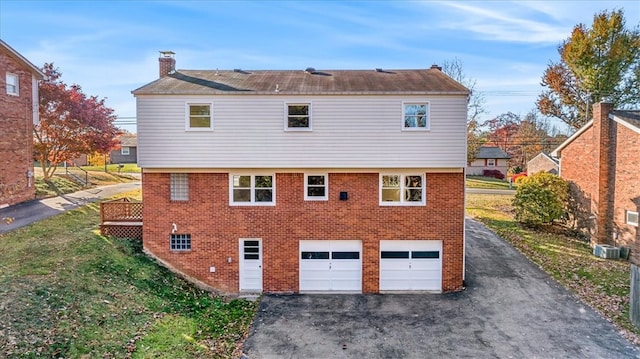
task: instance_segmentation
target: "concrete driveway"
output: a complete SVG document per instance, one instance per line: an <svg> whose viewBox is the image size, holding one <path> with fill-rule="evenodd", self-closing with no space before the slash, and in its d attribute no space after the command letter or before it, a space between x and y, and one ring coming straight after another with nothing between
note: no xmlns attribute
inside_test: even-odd
<svg viewBox="0 0 640 359"><path fill-rule="evenodd" d="M340 295L265 295L244 347L244 357L249 359L274 358L640 358L640 351L617 333L613 326L573 296L503 240L499 238L478 222L467 219L467 287L465 291L448 294Z"/></svg>

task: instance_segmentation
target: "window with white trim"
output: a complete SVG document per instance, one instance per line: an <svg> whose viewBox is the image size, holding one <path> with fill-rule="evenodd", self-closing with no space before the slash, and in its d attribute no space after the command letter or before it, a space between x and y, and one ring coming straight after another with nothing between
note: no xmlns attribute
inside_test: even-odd
<svg viewBox="0 0 640 359"><path fill-rule="evenodd" d="M12 95L18 96L19 94L19 79L18 75L10 73L6 73L6 90L7 94Z"/></svg>
<svg viewBox="0 0 640 359"><path fill-rule="evenodd" d="M189 188L188 173L171 173L170 178L170 193L172 201L189 201Z"/></svg>
<svg viewBox="0 0 640 359"><path fill-rule="evenodd" d="M495 159L487 159L487 165L488 167L492 167L496 166L496 162Z"/></svg>
<svg viewBox="0 0 640 359"><path fill-rule="evenodd" d="M639 213L637 212L630 211L626 211L626 224L627 224L638 227L639 223Z"/></svg>
<svg viewBox="0 0 640 359"><path fill-rule="evenodd" d="M403 105L403 130L429 130L429 102L404 102Z"/></svg>
<svg viewBox="0 0 640 359"><path fill-rule="evenodd" d="M121 147L121 155L125 155L126 156L130 155L130 148L128 147Z"/></svg>
<svg viewBox="0 0 640 359"><path fill-rule="evenodd" d="M286 108L287 114L285 120L285 129L289 131L305 131L311 130L311 113L310 109L311 107L309 103L287 103Z"/></svg>
<svg viewBox="0 0 640 359"><path fill-rule="evenodd" d="M270 174L268 175L230 175L230 205L275 205L275 174Z"/></svg>
<svg viewBox="0 0 640 359"><path fill-rule="evenodd" d="M213 130L212 108L212 104L208 103L186 103L186 130Z"/></svg>
<svg viewBox="0 0 640 359"><path fill-rule="evenodd" d="M305 197L304 195L305 200L328 200L328 175L324 174L305 174Z"/></svg>
<svg viewBox="0 0 640 359"><path fill-rule="evenodd" d="M170 250L175 251L191 251L191 234L170 234Z"/></svg>
<svg viewBox="0 0 640 359"><path fill-rule="evenodd" d="M426 203L425 194L425 188L426 184L424 175L418 174L380 174L380 205L423 205Z"/></svg>

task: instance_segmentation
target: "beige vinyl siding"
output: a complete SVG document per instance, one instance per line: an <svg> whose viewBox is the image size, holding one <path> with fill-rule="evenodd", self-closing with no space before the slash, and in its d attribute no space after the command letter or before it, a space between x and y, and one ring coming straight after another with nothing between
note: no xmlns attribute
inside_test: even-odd
<svg viewBox="0 0 640 359"><path fill-rule="evenodd" d="M304 167L309 168L395 168L399 167L418 168L438 167L443 168L464 167L466 163L466 96L267 96L225 95L221 96L137 96L138 142L138 164L145 168L278 168ZM430 131L402 131L403 101L430 101ZM185 102L212 103L214 131L196 132L185 131ZM311 103L312 131L293 132L284 130L285 103Z"/></svg>

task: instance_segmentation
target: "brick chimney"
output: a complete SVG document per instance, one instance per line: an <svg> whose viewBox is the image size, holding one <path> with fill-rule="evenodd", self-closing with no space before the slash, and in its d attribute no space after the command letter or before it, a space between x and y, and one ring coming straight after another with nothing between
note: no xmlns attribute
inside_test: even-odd
<svg viewBox="0 0 640 359"><path fill-rule="evenodd" d="M612 133L612 121L608 116L613 109L613 103L601 102L593 105L593 122L594 138L597 160L596 166L597 182L597 207L596 232L595 239L597 244L611 244L612 240L613 196L613 168L615 159L613 157L613 144L611 140Z"/></svg>
<svg viewBox="0 0 640 359"><path fill-rule="evenodd" d="M159 66L159 77L161 78L167 76L175 71L175 59L174 57L175 53L171 51L160 51Z"/></svg>

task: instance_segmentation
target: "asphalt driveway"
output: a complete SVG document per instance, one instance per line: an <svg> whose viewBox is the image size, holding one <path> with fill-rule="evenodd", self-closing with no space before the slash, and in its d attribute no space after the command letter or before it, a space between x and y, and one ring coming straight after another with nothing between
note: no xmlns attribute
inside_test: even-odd
<svg viewBox="0 0 640 359"><path fill-rule="evenodd" d="M578 300L503 240L499 238L478 222L467 219L467 287L465 291L448 294L338 295L265 295L244 347L244 357L249 359L274 358L640 358L640 351L621 336L611 324Z"/></svg>

